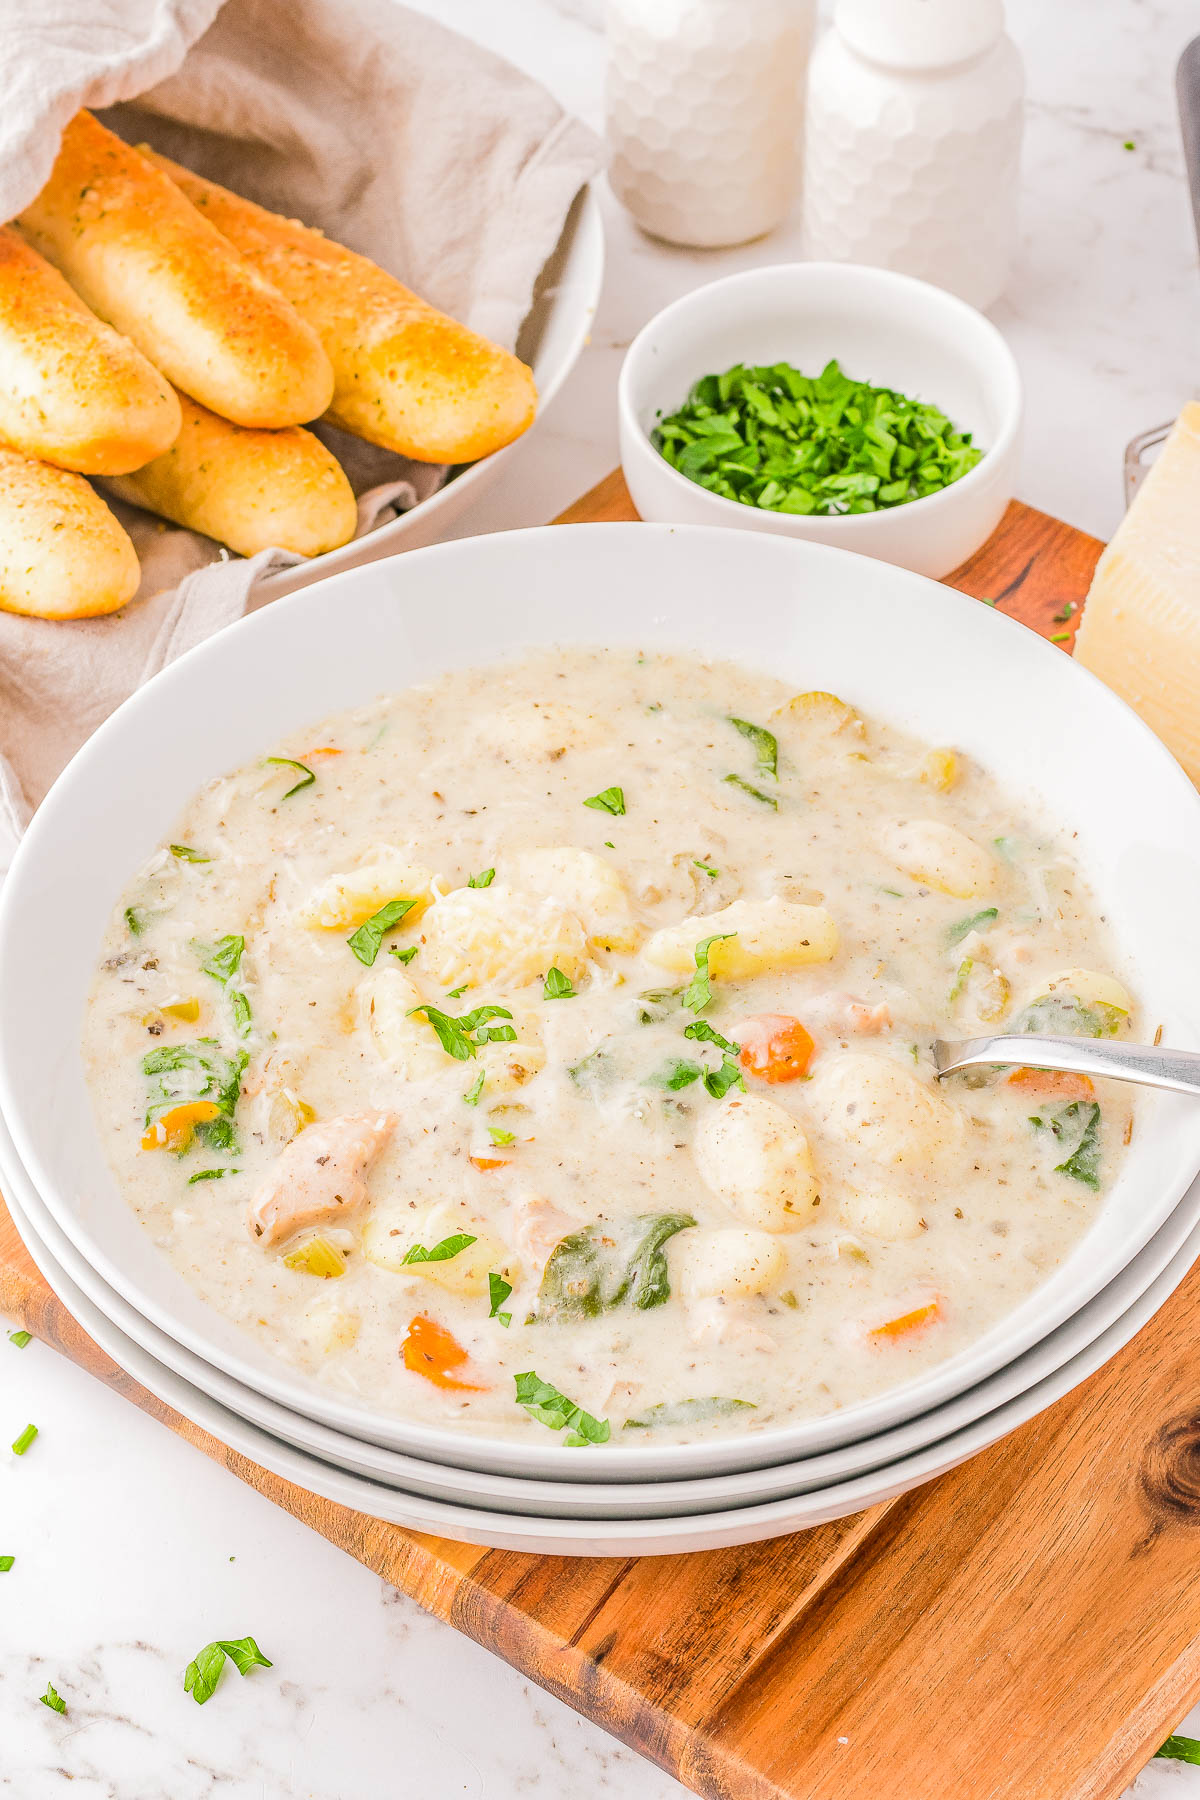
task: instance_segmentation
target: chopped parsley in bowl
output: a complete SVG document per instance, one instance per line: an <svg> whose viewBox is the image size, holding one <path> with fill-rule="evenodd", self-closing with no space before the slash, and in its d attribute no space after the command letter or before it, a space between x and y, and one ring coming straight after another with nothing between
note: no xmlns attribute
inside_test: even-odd
<svg viewBox="0 0 1200 1800"><path fill-rule="evenodd" d="M653 446L679 473L710 491L742 504L795 515L839 515L875 512L929 496L957 481L980 461L983 452L935 406L887 388L852 380L834 359L814 378L787 363L759 366L738 365L696 381L682 407L660 420L650 435Z"/></svg>

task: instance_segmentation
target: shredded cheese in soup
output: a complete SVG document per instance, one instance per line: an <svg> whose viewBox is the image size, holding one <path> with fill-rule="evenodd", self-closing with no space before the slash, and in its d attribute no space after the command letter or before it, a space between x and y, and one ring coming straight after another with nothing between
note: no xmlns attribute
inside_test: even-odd
<svg viewBox="0 0 1200 1800"><path fill-rule="evenodd" d="M124 896L109 930L85 1031L90 1083L111 1162L138 1218L200 1296L294 1365L395 1415L482 1433L633 1445L764 1429L840 1409L909 1379L968 1345L1059 1267L1093 1217L1132 1130L1127 1090L1023 1069L934 1080L931 1041L994 1028L1106 1035L1129 1029L1131 1006L1105 925L1066 847L953 748L929 748L869 721L837 697L688 657L552 650L430 683L325 722L203 791Z"/></svg>

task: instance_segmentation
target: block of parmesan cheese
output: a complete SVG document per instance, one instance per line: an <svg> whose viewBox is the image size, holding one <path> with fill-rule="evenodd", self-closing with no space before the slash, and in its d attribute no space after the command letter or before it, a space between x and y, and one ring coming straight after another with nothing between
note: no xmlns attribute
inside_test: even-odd
<svg viewBox="0 0 1200 1800"><path fill-rule="evenodd" d="M1191 778L1200 785L1200 402L1186 405L1097 567L1076 640L1076 658L1130 704L1173 753Z"/></svg>

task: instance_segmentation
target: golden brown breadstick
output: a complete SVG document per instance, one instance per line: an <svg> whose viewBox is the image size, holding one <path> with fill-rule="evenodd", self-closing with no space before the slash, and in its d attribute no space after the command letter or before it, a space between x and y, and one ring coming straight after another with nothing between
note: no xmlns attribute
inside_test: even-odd
<svg viewBox="0 0 1200 1800"><path fill-rule="evenodd" d="M325 446L311 433L299 427L270 431L238 427L180 394L182 425L175 443L161 456L136 473L103 480L104 487L116 496L211 537L246 556L273 545L311 556L341 545L352 538L358 518L355 497L343 470Z"/></svg>
<svg viewBox="0 0 1200 1800"><path fill-rule="evenodd" d="M29 456L84 473L125 473L165 451L179 430L179 407L170 386L130 341L93 315L60 274L10 227L0 228L0 441Z"/></svg>
<svg viewBox="0 0 1200 1800"><path fill-rule="evenodd" d="M234 246L242 258L279 290L318 334L334 368L335 392L327 417L348 432L421 461L456 463L478 459L514 440L533 422L537 397L531 371L515 357L421 300L377 265L298 222L274 214L142 147L145 152Z"/></svg>
<svg viewBox="0 0 1200 1800"><path fill-rule="evenodd" d="M68 125L49 182L19 219L26 237L59 269L91 309L130 338L176 387L228 418L246 426L281 427L313 419L325 411L334 385L329 362L315 335L283 297L239 257L227 239L196 211L170 179L85 111Z"/></svg>
<svg viewBox="0 0 1200 1800"><path fill-rule="evenodd" d="M0 610L52 619L77 619L113 612L131 600L140 580L139 562L130 537L84 477L0 447Z"/></svg>

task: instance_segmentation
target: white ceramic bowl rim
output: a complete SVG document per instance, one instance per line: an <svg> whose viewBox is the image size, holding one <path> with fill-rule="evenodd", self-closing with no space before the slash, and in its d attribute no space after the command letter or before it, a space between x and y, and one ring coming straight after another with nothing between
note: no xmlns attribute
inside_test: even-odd
<svg viewBox="0 0 1200 1800"><path fill-rule="evenodd" d="M649 344L689 317L702 313L716 298L754 289L790 270L803 271L806 282L828 276L843 284L860 286L866 293L918 295L935 320L939 313L973 339L979 356L1002 391L1003 421L993 441L985 447L977 465L947 487L891 510L912 517L931 514L949 498L970 493L990 477L992 465L1012 448L1020 428L1022 406L1020 379L1015 359L1000 331L985 315L945 289L904 274L870 265L823 262L766 265L742 271L689 291L655 315L636 335L622 364L618 386L618 404L622 417L663 465L669 479L684 491L700 486L676 469L654 446L639 408L639 390ZM822 525L835 534L840 525L852 532L877 514L821 515ZM737 525L747 507L705 488L710 500L729 514L729 525ZM693 380L718 371L698 370ZM677 404L682 406L687 395L681 395Z"/></svg>
<svg viewBox="0 0 1200 1800"><path fill-rule="evenodd" d="M248 1385L351 1434L455 1465L506 1467L552 1479L648 1479L778 1462L884 1429L974 1385L1042 1339L1107 1285L1164 1222L1200 1168L1200 1117L1187 1101L1149 1096L1158 1130L1138 1131L1126 1166L1079 1251L1005 1322L928 1374L835 1415L734 1438L657 1449L593 1447L585 1464L564 1463L562 1448L463 1434L376 1414L272 1359L189 1292L136 1226L98 1152L76 1043L54 1035L54 1020L82 1006L102 925L135 864L170 828L181 798L214 773L258 755L287 730L373 696L382 685L402 686L432 670L487 662L538 643L623 643L717 655L841 689L872 712L909 726L948 713L969 752L1012 740L1004 696L947 680L981 665L1044 704L1024 734L1045 748L1069 704L1090 723L1086 759L1074 763L1065 748L1029 774L1072 794L1082 769L1091 783L1142 781L1127 818L1106 786L1083 820L1081 800L1055 810L1098 835L1140 907L1158 909L1138 948L1172 1041L1188 1043L1200 1018L1200 973L1188 948L1200 868L1200 797L1150 731L1095 679L1020 625L918 576L817 544L710 528L604 525L518 532L454 543L345 573L247 618L169 667L108 720L73 761L32 822L0 901L0 1099L18 1154L58 1223L107 1283L167 1334ZM117 1263L92 1223L104 1203L117 1231L195 1317L181 1319L140 1274ZM186 774L164 783L162 737L176 734L171 753ZM757 592L757 608L730 613L729 589ZM54 961L30 956L30 941L61 946ZM1119 1236L1097 1248L1100 1221L1118 1220ZM66 878L82 866L95 868L91 887ZM55 1170L71 1168L76 1197ZM412 604L395 607L397 585ZM499 604L507 581L513 606Z"/></svg>

